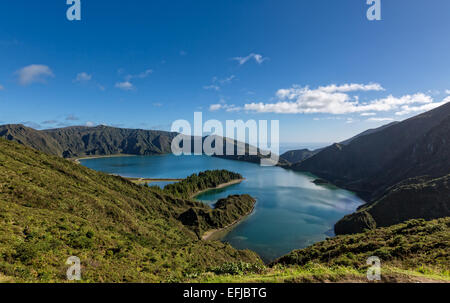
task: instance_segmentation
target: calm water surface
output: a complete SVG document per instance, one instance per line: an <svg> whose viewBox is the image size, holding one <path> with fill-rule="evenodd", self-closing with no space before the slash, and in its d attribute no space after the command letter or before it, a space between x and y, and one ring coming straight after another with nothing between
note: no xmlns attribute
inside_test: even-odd
<svg viewBox="0 0 450 303"><path fill-rule="evenodd" d="M207 204L214 204L218 199L233 194L249 194L258 200L254 212L221 239L239 249L250 249L257 252L264 260L269 261L288 253L294 249L303 248L333 235L333 225L343 216L352 212L363 203L355 194L332 186L318 186L313 183L314 177L310 175L283 169L278 167L262 167L256 164L222 159L205 156L183 156L166 155L158 156L117 157L80 160L83 165L96 170L128 177L159 178L184 178L194 173L206 170L225 169L240 173L247 179L243 182L223 189L210 191L196 197Z"/></svg>

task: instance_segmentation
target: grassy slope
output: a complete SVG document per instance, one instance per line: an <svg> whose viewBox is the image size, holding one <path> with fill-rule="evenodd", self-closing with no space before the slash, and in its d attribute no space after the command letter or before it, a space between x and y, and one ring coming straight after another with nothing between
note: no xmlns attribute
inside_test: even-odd
<svg viewBox="0 0 450 303"><path fill-rule="evenodd" d="M450 282L450 218L445 218L432 221L414 220L386 228L381 228L354 235L338 236L313 245L305 249L294 251L276 261L267 268L258 268L238 266L222 266L220 270L212 270L197 277L194 281L211 282L366 282L367 258L371 256L378 256L381 260L382 280L389 282L418 282L441 281Z"/></svg>
<svg viewBox="0 0 450 303"><path fill-rule="evenodd" d="M83 268L82 273L84 281L112 282L119 281L165 281L182 277L187 273L228 262L245 261L256 264L261 260L252 252L235 250L231 246L217 242L204 242L175 218L191 206L199 207L200 203L173 197L151 188L136 185L122 178L97 172L63 159L47 155L15 143L0 139L0 275L2 280L9 279L16 281L64 281L66 268L65 261L71 255L80 257Z"/></svg>
<svg viewBox="0 0 450 303"><path fill-rule="evenodd" d="M388 281L422 281L449 280L450 218L429 221L417 220L360 234L336 237L302 250L292 252L268 268L258 265L260 260L254 253L247 251L238 251L223 243L198 241L198 236L174 218L190 207L200 207L199 203L174 197L161 191L136 185L122 178L96 172L60 158L49 156L17 144L0 139L0 281L64 281L66 268L65 261L72 254L81 258L83 280L99 282L148 281L246 282L365 281L366 260L368 256L377 255L382 259L383 278Z"/></svg>
<svg viewBox="0 0 450 303"><path fill-rule="evenodd" d="M439 178L424 177L409 179L402 182L390 188L382 198L372 203L364 205L356 212L346 216L336 223L335 228L336 234L347 234L363 232L366 229L390 226L412 219L422 218L428 220L450 216L450 174Z"/></svg>

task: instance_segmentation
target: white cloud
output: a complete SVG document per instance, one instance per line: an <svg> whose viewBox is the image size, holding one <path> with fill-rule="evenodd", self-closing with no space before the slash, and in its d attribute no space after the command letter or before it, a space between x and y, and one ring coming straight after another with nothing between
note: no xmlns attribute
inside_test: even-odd
<svg viewBox="0 0 450 303"><path fill-rule="evenodd" d="M206 90L212 90L219 91L221 88L223 86L230 83L235 79L235 75L232 75L223 79L218 79L217 77L213 77L212 82L212 84L204 86L203 88Z"/></svg>
<svg viewBox="0 0 450 303"><path fill-rule="evenodd" d="M218 104L214 104L210 105L209 110L212 111L217 111L222 109L228 112L233 112L242 110L241 109L241 108L234 105L230 105L222 103Z"/></svg>
<svg viewBox="0 0 450 303"><path fill-rule="evenodd" d="M125 80L128 82L133 79L137 78L138 79L142 79L147 78L151 73L152 75L153 71L154 70L150 69L145 70L145 71L135 75L129 74L126 77L125 75Z"/></svg>
<svg viewBox="0 0 450 303"><path fill-rule="evenodd" d="M210 85L209 85L202 87L206 90L212 90L219 91L220 89L221 88L217 85L212 84Z"/></svg>
<svg viewBox="0 0 450 303"><path fill-rule="evenodd" d="M18 75L19 83L22 85L28 85L34 83L45 83L47 78L51 77L55 77L52 71L49 67L45 65L40 65L34 64L25 67L17 71L16 74Z"/></svg>
<svg viewBox="0 0 450 303"><path fill-rule="evenodd" d="M393 120L395 119L391 118L385 117L387 118L371 118L367 119L367 121L374 122L382 122L395 121Z"/></svg>
<svg viewBox="0 0 450 303"><path fill-rule="evenodd" d="M245 57L235 57L231 59L237 61L238 61L241 66L250 60L253 59L259 64L263 63L265 61L269 59L267 58L262 56L262 55L254 53L252 53Z"/></svg>
<svg viewBox="0 0 450 303"><path fill-rule="evenodd" d="M130 82L129 81L125 81L123 82L119 82L115 84L115 87L126 91L129 91L134 89L134 85Z"/></svg>
<svg viewBox="0 0 450 303"><path fill-rule="evenodd" d="M85 72L80 72L82 73L78 73L74 81L75 82L86 82L91 80L92 79L92 75L89 74Z"/></svg>
<svg viewBox="0 0 450 303"><path fill-rule="evenodd" d="M367 110L380 111L386 111L395 110L404 105L419 104L429 104L433 102L433 98L430 96L422 93L418 93L413 95L405 95L398 98L391 95L385 98L375 100L370 103L362 106L367 108Z"/></svg>
<svg viewBox="0 0 450 303"><path fill-rule="evenodd" d="M376 114L377 113L368 112L366 113L362 113L361 116L375 116Z"/></svg>
<svg viewBox="0 0 450 303"><path fill-rule="evenodd" d="M223 85L225 84L229 84L230 83L235 79L235 75L232 75L228 77L223 79L219 79L218 82Z"/></svg>
<svg viewBox="0 0 450 303"><path fill-rule="evenodd" d="M383 91L385 90L381 85L377 83L363 84L359 84L351 83L353 84L349 84L337 85L333 84L326 86L322 86L317 89L328 93L343 92L367 91Z"/></svg>
<svg viewBox="0 0 450 303"><path fill-rule="evenodd" d="M0 84L0 91L3 90L4 90L4 86Z"/></svg>
<svg viewBox="0 0 450 303"><path fill-rule="evenodd" d="M450 95L450 90L445 90L445 94Z"/></svg>
<svg viewBox="0 0 450 303"><path fill-rule="evenodd" d="M307 87L294 86L288 89L279 89L276 94L278 98L283 99L291 99L289 100L297 99L299 96L308 92L322 92L327 94L344 93L360 91L384 91L384 89L381 85L377 83L363 84L357 84L351 83L353 84L349 84L337 85L333 84L326 86L321 86L313 91Z"/></svg>
<svg viewBox="0 0 450 303"><path fill-rule="evenodd" d="M430 104L434 101L432 97L422 93L418 93L413 95L406 95L399 97L395 97L391 95L387 97L366 102L361 103L358 96L352 96L348 93L360 91L364 92L373 91L383 91L384 89L380 84L374 83L369 84L351 84L322 86L316 89L311 89L307 87L294 86L288 89L281 89L277 91L276 96L279 102L271 103L255 103L245 104L244 109L249 111L253 111L263 113L277 113L294 114L301 113L308 114L315 113L338 114L360 113L371 116L372 112L398 110L401 106L410 104Z"/></svg>
<svg viewBox="0 0 450 303"><path fill-rule="evenodd" d="M222 104L212 104L211 106L210 104L209 110L212 111L217 111L221 109L222 108Z"/></svg>
<svg viewBox="0 0 450 303"><path fill-rule="evenodd" d="M95 126L95 123L90 121L88 121L88 123L87 121L85 125L88 127L92 127Z"/></svg>
<svg viewBox="0 0 450 303"><path fill-rule="evenodd" d="M424 112L431 110L440 106L448 102L450 102L450 96L446 98L441 102L424 104L425 105L413 106L405 105L401 106L401 110L395 113L397 116L406 115L413 113L417 113Z"/></svg>

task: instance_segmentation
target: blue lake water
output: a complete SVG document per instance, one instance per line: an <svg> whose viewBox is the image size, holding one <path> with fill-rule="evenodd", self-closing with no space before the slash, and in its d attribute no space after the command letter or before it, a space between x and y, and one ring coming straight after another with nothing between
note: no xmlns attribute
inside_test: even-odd
<svg viewBox="0 0 450 303"><path fill-rule="evenodd" d="M238 249L250 249L258 253L265 261L269 261L288 253L293 250L306 247L333 235L333 227L336 222L345 215L353 211L364 202L351 192L331 186L319 186L312 183L314 176L277 167L262 167L256 164L229 160L205 156L183 156L165 155L155 156L116 157L80 160L83 165L96 170L128 177L159 178L184 178L194 173L206 170L225 169L240 173L247 179L243 182L223 189L209 191L196 198L208 204L214 204L218 199L233 194L240 194L247 193L258 200L254 212L229 232L222 239Z"/></svg>

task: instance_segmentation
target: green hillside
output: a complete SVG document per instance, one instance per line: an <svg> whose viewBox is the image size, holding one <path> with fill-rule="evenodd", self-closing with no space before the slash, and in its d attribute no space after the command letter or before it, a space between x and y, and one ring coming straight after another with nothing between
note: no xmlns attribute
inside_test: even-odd
<svg viewBox="0 0 450 303"><path fill-rule="evenodd" d="M413 220L386 228L381 228L354 235L338 236L316 244L304 249L294 251L287 255L278 259L267 267L252 266L244 263L225 264L219 267L213 268L190 281L213 282L367 282L367 271L369 267L366 262L369 257L376 256L381 259L381 281L386 282L450 282L450 217L431 221Z"/></svg>
<svg viewBox="0 0 450 303"><path fill-rule="evenodd" d="M364 205L354 213L346 216L336 223L335 228L336 234L343 234L358 233L362 232L366 229L372 229L378 227L384 227L396 224L412 219L418 219L420 218L429 220L437 218L446 217L450 216L450 175L438 178L424 177L408 179L394 186L388 190L384 196L375 202Z"/></svg>
<svg viewBox="0 0 450 303"><path fill-rule="evenodd" d="M58 157L50 156L15 143L0 139L0 275L16 281L65 281L66 259L71 256L77 256L81 259L83 280L96 282L157 281L167 281L180 278L193 271L199 271L212 266L218 266L226 262L238 262L261 263L259 257L253 252L236 250L230 246L219 242L201 241L196 233L184 225L177 219L180 214L193 207L212 211L209 207L191 200L177 198L160 190L136 185L122 178L94 171Z"/></svg>
<svg viewBox="0 0 450 303"><path fill-rule="evenodd" d="M210 228L220 228L251 211L255 200L246 195L229 197L218 202L215 209L189 199L179 198L160 189L136 185L122 178L94 171L61 158L47 155L16 143L0 139L0 281L27 282L65 282L66 261L69 256L79 256L82 264L82 279L86 282L158 282L162 281L197 282L272 282L365 281L365 258L372 254L383 259L385 278L399 281L436 281L449 279L449 247L450 223L448 218L428 222L420 220L349 236L339 236L292 253L266 267L254 252L240 251L220 242L199 240L202 232ZM186 220L186 213L201 214L196 221Z"/></svg>

